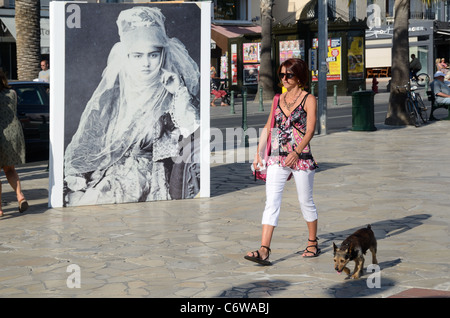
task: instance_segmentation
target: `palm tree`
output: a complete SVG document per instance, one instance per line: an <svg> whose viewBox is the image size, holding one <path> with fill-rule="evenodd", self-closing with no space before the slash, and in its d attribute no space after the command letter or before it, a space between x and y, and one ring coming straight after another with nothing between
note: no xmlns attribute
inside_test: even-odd
<svg viewBox="0 0 450 318"><path fill-rule="evenodd" d="M17 56L18 80L32 80L38 77L38 74L40 70L40 61L41 57L40 50L40 0L15 0L15 21L17 33L16 45L17 49Z"/></svg>
<svg viewBox="0 0 450 318"><path fill-rule="evenodd" d="M272 100L274 95L273 82L273 73L271 56L272 46L272 12L273 0L260 0L261 22L261 52L260 56L261 60L260 64L259 81L259 87L263 87L263 100ZM258 99L259 94L256 94Z"/></svg>

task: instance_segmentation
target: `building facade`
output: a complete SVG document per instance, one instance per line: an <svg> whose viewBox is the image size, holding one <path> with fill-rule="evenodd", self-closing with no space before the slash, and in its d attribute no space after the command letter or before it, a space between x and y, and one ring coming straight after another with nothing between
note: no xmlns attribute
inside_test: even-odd
<svg viewBox="0 0 450 318"><path fill-rule="evenodd" d="M242 59L246 58L249 62L245 69L253 74L258 66L257 59L245 56L244 45L247 49L251 47L258 48L257 44L250 45L245 43L258 43L261 30L260 21L260 0L210 0L213 4L211 15L212 22L211 31L211 65L215 67L219 76L231 80L238 74L241 78L244 73L243 65L236 69L235 60L238 56ZM341 20L345 22L365 20L367 25L364 44L364 69L372 70L390 68L391 60L392 35L395 10L395 0L378 0L354 1L349 5L347 0L328 0L328 17L330 21ZM450 0L425 3L421 0L410 0L410 26L409 31L410 53L414 53L420 60L423 67L422 71L432 74L434 70L434 59L439 58L450 59ZM8 73L10 78L16 78L15 31L14 12L15 0L0 0L0 67ZM272 11L274 27L295 25L300 21L317 18L317 0L275 0ZM49 49L49 4L51 0L41 0L41 53L44 57L48 57ZM108 3L116 3L131 2L138 3L164 1L160 0L87 0L87 2ZM231 46L231 41L235 43L237 39L241 39L240 47ZM306 52L304 58L310 60L309 52ZM311 47L314 43L308 43Z"/></svg>
<svg viewBox="0 0 450 318"><path fill-rule="evenodd" d="M364 63L369 75L374 70L388 69L388 74L382 76L389 76L389 71L391 64L391 54L395 9L395 0L378 0L354 1L349 5L347 0L328 0L328 20L342 19L343 21L360 20L365 20L367 25L365 36L365 50ZM428 3L421 0L410 0L409 38L410 54L415 54L420 60L423 67L421 71L431 75L434 71L434 62L436 58L450 58L450 1L432 1ZM295 24L299 20L307 18L317 17L317 0L310 1L306 0L289 0L284 2L275 0L274 13L274 21L283 25Z"/></svg>

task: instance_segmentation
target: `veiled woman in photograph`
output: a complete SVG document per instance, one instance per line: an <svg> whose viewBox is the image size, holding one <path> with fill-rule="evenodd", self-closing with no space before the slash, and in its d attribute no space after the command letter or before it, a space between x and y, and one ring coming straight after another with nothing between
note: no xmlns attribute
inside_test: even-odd
<svg viewBox="0 0 450 318"><path fill-rule="evenodd" d="M68 206L192 198L199 192L199 146L194 137L199 126L199 83L200 75L198 66L190 56L183 43L176 38L167 36L164 23L165 17L158 8L141 6L121 11L117 20L120 41L113 46L100 82L82 114L78 128L65 152L64 165L64 204Z"/></svg>

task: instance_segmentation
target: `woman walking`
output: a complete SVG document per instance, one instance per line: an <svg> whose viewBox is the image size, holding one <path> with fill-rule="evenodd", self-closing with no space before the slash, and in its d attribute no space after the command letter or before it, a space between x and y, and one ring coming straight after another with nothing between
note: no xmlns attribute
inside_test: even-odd
<svg viewBox="0 0 450 318"><path fill-rule="evenodd" d="M298 198L303 216L307 224L309 235L307 246L303 252L303 257L316 257L321 253L317 241L317 212L313 197L313 185L315 170L317 166L312 155L309 144L315 132L316 116L316 98L304 90L308 87L309 72L306 62L300 59L288 59L281 64L278 70L278 74L281 84L288 90L282 94L272 109L264 130L260 138L257 152L253 164L256 171L262 164L262 154L269 141L271 144L271 153L267 163L266 196L266 203L262 219L262 239L260 249L246 254L245 259L264 265L270 265L269 256L271 251L270 246L274 230L278 223L283 189L288 178L293 175L296 184ZM267 140L269 131L273 128L271 141ZM271 127L272 116L274 116L275 127Z"/></svg>
<svg viewBox="0 0 450 318"><path fill-rule="evenodd" d="M28 204L22 191L19 177L14 166L25 162L25 144L24 137L21 125L16 115L17 111L17 93L9 87L6 76L3 71L0 71L0 167L4 172L8 182L15 192L19 205L19 211L23 212L28 209ZM0 203L1 201L2 186L0 181ZM4 215L0 204L0 217Z"/></svg>

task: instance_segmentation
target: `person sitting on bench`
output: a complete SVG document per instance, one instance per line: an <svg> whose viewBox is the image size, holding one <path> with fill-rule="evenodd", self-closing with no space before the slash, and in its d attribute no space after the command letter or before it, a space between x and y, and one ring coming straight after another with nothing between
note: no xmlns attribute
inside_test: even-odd
<svg viewBox="0 0 450 318"><path fill-rule="evenodd" d="M437 71L434 75L434 80L431 84L431 88L434 95L437 104L441 104L450 105L450 87L444 82L445 75L442 71Z"/></svg>

